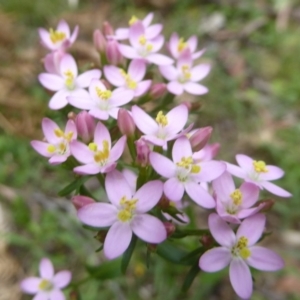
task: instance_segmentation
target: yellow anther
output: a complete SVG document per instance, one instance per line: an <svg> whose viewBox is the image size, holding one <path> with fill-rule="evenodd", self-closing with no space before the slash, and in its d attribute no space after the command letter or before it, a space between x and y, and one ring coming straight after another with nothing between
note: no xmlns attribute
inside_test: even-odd
<svg viewBox="0 0 300 300"><path fill-rule="evenodd" d="M191 169L191 173L197 174L198 173L201 171L201 167L198 165L192 165Z"/></svg>
<svg viewBox="0 0 300 300"><path fill-rule="evenodd" d="M146 49L148 52L152 51L153 47L153 45L149 43L148 45L147 43Z"/></svg>
<svg viewBox="0 0 300 300"><path fill-rule="evenodd" d="M55 135L60 138L63 137L64 137L64 133L61 129L57 128L54 130Z"/></svg>
<svg viewBox="0 0 300 300"><path fill-rule="evenodd" d="M142 34L139 38L139 43L143 46L145 46L147 41L146 37L143 35Z"/></svg>
<svg viewBox="0 0 300 300"><path fill-rule="evenodd" d="M41 279L43 280L39 283L39 286L38 286L40 290L47 291L49 291L53 289L53 284L49 281L45 279Z"/></svg>
<svg viewBox="0 0 300 300"><path fill-rule="evenodd" d="M109 157L110 153L109 149L109 145L107 140L104 140L102 143L103 149L102 147L102 151L99 151L95 150L94 160L98 163L101 163L106 162ZM93 144L92 142L91 144ZM97 148L97 145L96 146Z"/></svg>
<svg viewBox="0 0 300 300"><path fill-rule="evenodd" d="M248 243L248 239L246 237L242 236L243 237L240 237L236 246L236 247L240 249L240 250L246 247L247 247Z"/></svg>
<svg viewBox="0 0 300 300"><path fill-rule="evenodd" d="M184 168L188 169L190 168L192 163L193 163L193 161L192 157L182 157L180 162L177 162L176 165Z"/></svg>
<svg viewBox="0 0 300 300"><path fill-rule="evenodd" d="M97 150L97 144L95 143L89 143L88 147L89 147L90 150L96 152Z"/></svg>
<svg viewBox="0 0 300 300"><path fill-rule="evenodd" d="M122 210L119 211L118 215L118 219L123 222L126 222L132 219L136 206L138 199L127 199L126 196L123 196L120 201L120 205L122 206Z"/></svg>
<svg viewBox="0 0 300 300"><path fill-rule="evenodd" d="M191 78L191 76L190 67L187 65L183 65L181 68L183 74L186 81L187 80Z"/></svg>
<svg viewBox="0 0 300 300"><path fill-rule="evenodd" d="M140 20L135 16L133 15L129 21L129 24L130 26L134 24L138 21Z"/></svg>
<svg viewBox="0 0 300 300"><path fill-rule="evenodd" d="M251 253L252 252L248 249L250 248L245 248L247 247L243 248L242 248L239 253L240 256L244 259L246 259L250 257Z"/></svg>
<svg viewBox="0 0 300 300"><path fill-rule="evenodd" d="M156 118L156 122L160 125L164 127L164 126L168 125L168 120L166 116L164 115L162 111L159 111Z"/></svg>
<svg viewBox="0 0 300 300"><path fill-rule="evenodd" d="M122 222L126 222L130 220L131 220L132 216L132 212L126 209L119 211L118 215L118 219Z"/></svg>
<svg viewBox="0 0 300 300"><path fill-rule="evenodd" d="M74 87L74 73L73 75L72 71L68 70L69 71L64 72L64 74L66 77L65 81L65 85L66 85L68 89L73 89Z"/></svg>
<svg viewBox="0 0 300 300"><path fill-rule="evenodd" d="M126 84L129 89L136 89L137 87L137 82L132 79L130 75L126 73L123 69L119 69L120 73L121 73L122 77L124 77Z"/></svg>
<svg viewBox="0 0 300 300"><path fill-rule="evenodd" d="M53 30L51 27L49 30L50 38L53 43L56 43L62 41L66 38L66 34L64 32Z"/></svg>
<svg viewBox="0 0 300 300"><path fill-rule="evenodd" d="M65 139L70 142L72 139L74 133L71 131L65 134L64 135Z"/></svg>
<svg viewBox="0 0 300 300"><path fill-rule="evenodd" d="M268 168L267 170L266 165L264 161L253 161L253 166L256 172L259 173L266 173L268 172Z"/></svg>
<svg viewBox="0 0 300 300"><path fill-rule="evenodd" d="M56 151L56 147L55 146L50 144L47 148L47 151L50 153L54 153Z"/></svg>
<svg viewBox="0 0 300 300"><path fill-rule="evenodd" d="M178 52L181 52L187 47L187 43L183 41L185 40L182 38L180 38L178 44L177 48Z"/></svg>
<svg viewBox="0 0 300 300"><path fill-rule="evenodd" d="M111 97L112 93L110 90L102 90L98 87L94 88L96 89L96 94L97 92L98 97L104 100L108 100Z"/></svg>
<svg viewBox="0 0 300 300"><path fill-rule="evenodd" d="M231 253L235 256L239 256L244 259L246 259L251 255L251 251L250 250L247 246L248 246L248 240L245 236L241 236L238 241L234 247L232 248Z"/></svg>
<svg viewBox="0 0 300 300"><path fill-rule="evenodd" d="M66 150L66 144L62 142L62 144L61 142L58 146L60 153L64 153Z"/></svg>
<svg viewBox="0 0 300 300"><path fill-rule="evenodd" d="M238 189L237 189L232 193L230 195L231 199L232 199L234 204L237 206L241 205L242 201L242 198L243 196L240 190Z"/></svg>

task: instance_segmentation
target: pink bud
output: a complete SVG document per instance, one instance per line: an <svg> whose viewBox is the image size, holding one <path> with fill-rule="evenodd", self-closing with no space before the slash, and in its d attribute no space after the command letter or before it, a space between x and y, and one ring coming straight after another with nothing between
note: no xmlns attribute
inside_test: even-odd
<svg viewBox="0 0 300 300"><path fill-rule="evenodd" d="M141 138L139 140L135 141L137 155L136 162L142 166L144 167L148 165L149 163L149 159L150 149L148 144Z"/></svg>
<svg viewBox="0 0 300 300"><path fill-rule="evenodd" d="M106 54L108 62L113 65L118 65L122 64L123 60L123 57L119 50L118 46L118 42L115 40L109 40L108 42L107 40Z"/></svg>
<svg viewBox="0 0 300 300"><path fill-rule="evenodd" d="M44 59L44 64L45 70L49 73L60 75L60 68L59 68L62 57L65 55L65 52L61 50L57 50L57 51L47 54Z"/></svg>
<svg viewBox="0 0 300 300"><path fill-rule="evenodd" d="M200 151L207 143L211 135L213 128L208 126L208 127L201 128L195 131L193 135L190 137L190 141L193 151Z"/></svg>
<svg viewBox="0 0 300 300"><path fill-rule="evenodd" d="M90 142L93 138L94 137L95 123L94 119L89 113L85 111L81 111L77 116L75 120L75 122L78 134L85 143L86 143Z"/></svg>
<svg viewBox="0 0 300 300"><path fill-rule="evenodd" d="M220 144L218 143L213 143L215 144L211 144L207 146L211 153L211 159L215 157L218 153L220 149Z"/></svg>
<svg viewBox="0 0 300 300"><path fill-rule="evenodd" d="M170 222L163 222L163 224L165 228L167 233L167 237L171 236L175 231L176 230L176 226L172 223Z"/></svg>
<svg viewBox="0 0 300 300"><path fill-rule="evenodd" d="M103 27L102 27L104 35L106 36L110 36L114 35L114 30L112 26L109 22L105 21L103 24Z"/></svg>
<svg viewBox="0 0 300 300"><path fill-rule="evenodd" d="M117 121L119 129L122 134L127 136L131 136L134 134L136 127L136 126L130 113L125 109L120 108L118 113L118 117Z"/></svg>
<svg viewBox="0 0 300 300"><path fill-rule="evenodd" d="M162 83L155 83L157 84L153 84L150 89L149 93L151 97L151 98L156 99L161 98L165 93L167 91L166 84Z"/></svg>
<svg viewBox="0 0 300 300"><path fill-rule="evenodd" d="M106 49L106 45L107 43L105 38L102 33L99 29L96 29L93 34L93 42L96 49L99 53L105 53Z"/></svg>
<svg viewBox="0 0 300 300"><path fill-rule="evenodd" d="M78 210L83 207L89 204L94 203L95 203L95 202L92 198L84 196L79 195L72 197L72 199L71 200L76 209Z"/></svg>

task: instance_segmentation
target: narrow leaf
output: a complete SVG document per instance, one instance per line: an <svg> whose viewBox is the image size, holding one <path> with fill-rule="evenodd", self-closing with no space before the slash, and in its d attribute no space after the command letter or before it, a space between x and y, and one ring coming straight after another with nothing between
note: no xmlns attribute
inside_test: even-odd
<svg viewBox="0 0 300 300"><path fill-rule="evenodd" d="M186 276L182 286L182 291L186 293L192 284L195 278L198 274L200 271L200 269L198 265L198 260L190 269Z"/></svg>

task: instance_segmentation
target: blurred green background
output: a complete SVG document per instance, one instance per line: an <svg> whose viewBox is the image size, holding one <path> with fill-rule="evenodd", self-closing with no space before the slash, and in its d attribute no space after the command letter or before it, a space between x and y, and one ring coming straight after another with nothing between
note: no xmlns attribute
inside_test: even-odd
<svg viewBox="0 0 300 300"><path fill-rule="evenodd" d="M194 34L198 36L199 48L206 48L206 52L200 61L212 63L212 71L204 83L211 91L197 100L187 95L184 100L202 103L201 110L196 119L198 126L214 126L213 140L222 144L218 158L234 162L235 154L242 153L281 167L286 171L286 176L277 183L294 194L292 198L287 200L272 198L277 200L272 212L268 216L268 229L274 233L264 242L284 257L287 268L277 273L255 273L255 288L252 300L300 299L300 161L299 157L300 141L300 3L292 0L221 0L217 1L185 0L115 0L111 1L49 0L0 0L0 205L0 234L0 299L7 300L31 299L20 295L17 282L25 276L37 273L39 260L45 256L49 257L58 269L71 269L75 282L85 277L85 263L96 265L104 261L103 256L95 252L99 244L93 238L94 233L84 230L76 219L75 211L68 199L57 197L57 192L74 178L69 171L51 166L30 147L29 140L42 138L41 119L46 116L59 120L63 115L48 111L47 105L50 95L37 83L37 75L43 71L42 58L47 52L40 46L37 31L38 27L56 27L57 22L63 18L73 27L77 24L81 27L78 40L71 49L80 66L89 63L97 64L96 54L92 44L92 34L94 29L102 27L103 21L108 20L115 27L125 25L132 15L143 17L150 11L155 12L155 22L163 22L166 40L174 30L186 38ZM214 274L199 274L189 291L185 295L180 291L183 280L188 270L185 266L174 266L153 254L149 270L145 267L144 247L140 245L141 251L133 257L126 276L113 280L103 278L83 284L80 290L84 300L107 299L155 299L159 300L188 299L228 300L237 299L230 286L227 271ZM198 241L194 240L182 242L191 249ZM205 225L207 213L202 213L200 223Z"/></svg>

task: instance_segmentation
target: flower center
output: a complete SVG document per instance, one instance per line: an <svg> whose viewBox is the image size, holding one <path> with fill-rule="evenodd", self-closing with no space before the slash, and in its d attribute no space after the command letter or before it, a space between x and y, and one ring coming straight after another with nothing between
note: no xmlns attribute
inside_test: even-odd
<svg viewBox="0 0 300 300"><path fill-rule="evenodd" d="M122 208L118 213L118 219L122 222L127 222L131 220L134 215L135 210L136 208L136 204L138 200L139 199L127 199L126 196L123 196L120 201L121 208Z"/></svg>
<svg viewBox="0 0 300 300"><path fill-rule="evenodd" d="M126 85L128 88L133 90L137 88L137 82L132 79L130 75L126 73L123 69L120 69L120 72L122 76L125 80Z"/></svg>
<svg viewBox="0 0 300 300"><path fill-rule="evenodd" d="M60 138L64 138L65 139L69 142L71 141L73 136L73 132L71 131L67 133L65 133L60 129L58 128L54 130L55 135Z"/></svg>
<svg viewBox="0 0 300 300"><path fill-rule="evenodd" d="M94 88L96 89L97 96L100 98L102 99L100 100L107 100L111 97L112 93L110 90L102 90L98 87Z"/></svg>
<svg viewBox="0 0 300 300"><path fill-rule="evenodd" d="M243 196L240 190L238 189L236 189L232 194L231 192L230 196L233 201L234 205L238 206L241 205Z"/></svg>
<svg viewBox="0 0 300 300"><path fill-rule="evenodd" d="M53 285L49 280L43 279L42 280L39 284L39 286L38 286L40 290L45 291L51 291L53 289Z"/></svg>
<svg viewBox="0 0 300 300"><path fill-rule="evenodd" d="M177 178L181 181L183 182L187 180L189 176L189 174L196 174L200 172L201 171L201 167L199 165L193 164L193 159L190 155L190 157L182 157L180 161L176 163L177 166L181 168L178 172L177 174Z"/></svg>
<svg viewBox="0 0 300 300"><path fill-rule="evenodd" d="M185 43L183 38L180 38L178 43L177 48L178 52L182 52L187 46L188 45L186 41Z"/></svg>
<svg viewBox="0 0 300 300"><path fill-rule="evenodd" d="M88 147L89 147L90 150L94 152L94 158L95 162L100 163L102 166L106 164L110 154L109 144L107 140L103 140L102 145L102 150L98 150L98 147L96 143L90 143Z"/></svg>
<svg viewBox="0 0 300 300"><path fill-rule="evenodd" d="M156 122L163 127L166 127L164 126L168 125L168 120L166 115L164 115L162 111L159 111L156 117Z"/></svg>
<svg viewBox="0 0 300 300"><path fill-rule="evenodd" d="M63 32L54 30L51 28L50 27L49 32L51 41L55 44L55 43L63 41L66 37L66 34Z"/></svg>
<svg viewBox="0 0 300 300"><path fill-rule="evenodd" d="M134 24L138 21L140 20L135 16L133 15L129 21L128 24L129 22L129 26L132 26Z"/></svg>
<svg viewBox="0 0 300 300"><path fill-rule="evenodd" d="M138 40L140 45L143 47L140 49L139 50L140 55L145 57L146 56L153 50L153 45L147 41L146 37L144 36L146 35L141 35Z"/></svg>
<svg viewBox="0 0 300 300"><path fill-rule="evenodd" d="M181 68L181 76L180 81L183 83L189 80L190 80L191 76L190 67L187 65L182 65Z"/></svg>
<svg viewBox="0 0 300 300"><path fill-rule="evenodd" d="M246 237L242 236L242 238L241 236L235 246L233 246L231 251L232 255L236 257L240 256L241 258L246 259L250 257L251 253L250 249L246 246L248 246L248 240Z"/></svg>
<svg viewBox="0 0 300 300"><path fill-rule="evenodd" d="M268 171L268 170L264 161L253 161L253 166L256 172L259 173L267 173Z"/></svg>
<svg viewBox="0 0 300 300"><path fill-rule="evenodd" d="M74 79L74 75L72 71L68 70L69 71L64 72L65 77L66 75L65 83L66 87L70 90L73 90L75 88Z"/></svg>

